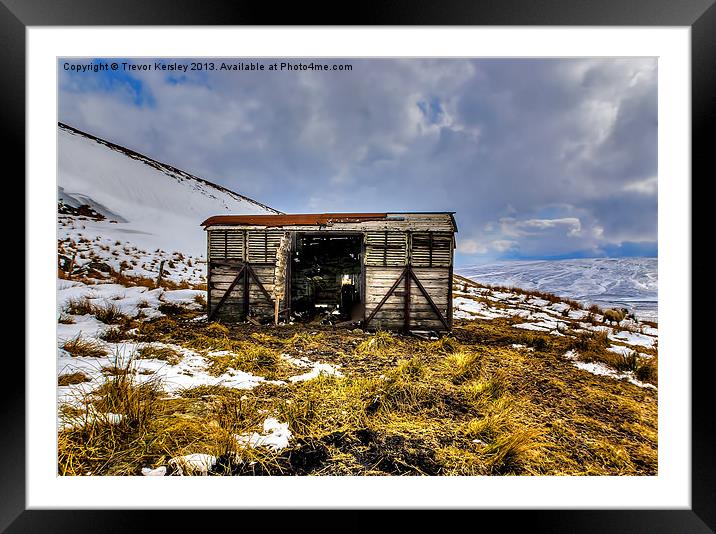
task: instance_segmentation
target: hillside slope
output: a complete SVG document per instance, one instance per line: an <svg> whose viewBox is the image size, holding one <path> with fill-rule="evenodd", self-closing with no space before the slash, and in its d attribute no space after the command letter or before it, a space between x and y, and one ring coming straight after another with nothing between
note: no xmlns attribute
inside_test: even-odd
<svg viewBox="0 0 716 534"><path fill-rule="evenodd" d="M239 214L268 214L280 212L254 200L145 156L60 123L58 127L58 200L61 207L77 208L85 204L105 220L86 219L78 226L75 218L60 217L60 238L78 235L82 229L85 237L101 236L129 242L139 247L181 251L186 254L201 255L205 250L205 233L199 225L208 216L224 213Z"/></svg>

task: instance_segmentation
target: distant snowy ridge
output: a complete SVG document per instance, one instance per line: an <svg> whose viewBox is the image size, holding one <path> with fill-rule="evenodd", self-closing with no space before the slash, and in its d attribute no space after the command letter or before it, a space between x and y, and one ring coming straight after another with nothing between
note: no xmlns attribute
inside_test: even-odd
<svg viewBox="0 0 716 534"><path fill-rule="evenodd" d="M91 239L95 236L108 237L151 250L159 248L169 251L175 250L194 255L204 255L206 248L206 237L200 223L210 216L220 214L277 214L281 212L245 196L139 153L58 122L58 202L74 209L84 204L107 219L102 221L73 219L72 224L60 217L60 238L80 236Z"/></svg>
<svg viewBox="0 0 716 534"><path fill-rule="evenodd" d="M587 259L517 261L508 261L463 267L456 269L457 273L482 284L515 287L548 292L589 304L596 304L603 307L622 306L634 311L642 319L656 321L658 316L658 258L593 258Z"/></svg>

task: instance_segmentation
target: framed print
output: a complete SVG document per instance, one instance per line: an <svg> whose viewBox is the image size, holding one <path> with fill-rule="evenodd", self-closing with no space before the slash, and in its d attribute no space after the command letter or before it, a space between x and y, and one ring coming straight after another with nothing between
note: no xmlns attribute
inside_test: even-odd
<svg viewBox="0 0 716 534"><path fill-rule="evenodd" d="M714 530L713 422L707 397L710 359L693 350L692 249L691 174L705 174L706 134L713 113L715 9L708 0L625 7L616 2L554 3L452 4L402 12L396 6L361 6L348 26L337 25L326 12L316 15L231 4L176 6L161 1L142 6L4 2L4 119L6 144L26 175L26 361L8 386L4 433L2 526L10 532L57 530L97 529L124 530L141 509L465 509L513 513L546 531Z"/></svg>

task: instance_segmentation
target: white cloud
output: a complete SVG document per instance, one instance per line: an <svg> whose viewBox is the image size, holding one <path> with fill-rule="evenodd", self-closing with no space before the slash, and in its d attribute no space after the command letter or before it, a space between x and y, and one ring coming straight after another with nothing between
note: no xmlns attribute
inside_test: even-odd
<svg viewBox="0 0 716 534"><path fill-rule="evenodd" d="M624 186L623 189L624 191L633 192L646 195L656 195L657 191L657 177L654 176L640 181L630 183Z"/></svg>

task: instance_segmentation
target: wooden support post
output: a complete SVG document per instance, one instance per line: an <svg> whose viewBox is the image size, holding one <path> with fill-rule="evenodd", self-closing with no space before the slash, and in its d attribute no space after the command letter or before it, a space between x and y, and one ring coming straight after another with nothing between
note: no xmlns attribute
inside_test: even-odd
<svg viewBox="0 0 716 534"><path fill-rule="evenodd" d="M165 260L161 260L160 262L158 278L157 279L157 288L161 287L163 275L164 266Z"/></svg>
<svg viewBox="0 0 716 534"><path fill-rule="evenodd" d="M249 274L248 269L244 268L243 289L243 310L244 318L248 320L250 308L250 303L249 301L250 297L249 293L250 289L250 285ZM245 265L245 267L248 266L248 261Z"/></svg>
<svg viewBox="0 0 716 534"><path fill-rule="evenodd" d="M412 236L410 232L406 232L406 273L404 283L404 324L403 329L406 334L410 331L410 318L411 296L411 288L410 279L414 276L411 265Z"/></svg>
<svg viewBox="0 0 716 534"><path fill-rule="evenodd" d="M451 331L453 326L453 266L451 261L449 269L448 299L447 320Z"/></svg>
<svg viewBox="0 0 716 534"><path fill-rule="evenodd" d="M408 274L404 278L404 289L405 293L404 298L404 328L405 333L408 333L410 328L410 318L411 296L411 291L410 280L412 275L412 271L409 265L407 266Z"/></svg>
<svg viewBox="0 0 716 534"><path fill-rule="evenodd" d="M206 297L207 307L206 314L207 312L207 317L211 314L212 308L211 293L212 285L211 274L212 270L211 263L208 259L207 264L207 293Z"/></svg>

